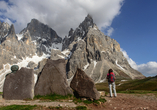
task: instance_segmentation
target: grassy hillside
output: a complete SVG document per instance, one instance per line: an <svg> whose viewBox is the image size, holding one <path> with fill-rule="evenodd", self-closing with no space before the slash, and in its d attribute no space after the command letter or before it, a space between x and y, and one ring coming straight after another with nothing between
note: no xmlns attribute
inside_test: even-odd
<svg viewBox="0 0 157 110"><path fill-rule="evenodd" d="M152 91L157 92L157 77L147 77L149 78L134 80L123 81L117 80L116 83L116 88L117 92L128 91L132 90L145 91ZM105 83L102 83L96 84L97 89L101 91L105 91L109 92L108 84L107 80Z"/></svg>
<svg viewBox="0 0 157 110"><path fill-rule="evenodd" d="M157 91L157 77L149 77L147 78L138 80L134 80L126 82L120 86L118 86L117 90L118 88L118 91L133 90L142 90L153 91Z"/></svg>

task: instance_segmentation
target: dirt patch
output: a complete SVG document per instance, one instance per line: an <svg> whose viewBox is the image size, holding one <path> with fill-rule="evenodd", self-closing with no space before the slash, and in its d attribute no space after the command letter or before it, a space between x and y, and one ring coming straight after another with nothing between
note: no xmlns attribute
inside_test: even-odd
<svg viewBox="0 0 157 110"><path fill-rule="evenodd" d="M154 95L148 94L150 95L141 94L135 95L137 94L118 94L118 96L116 97L111 98L108 96L104 98L108 101L107 102L103 104L103 108L104 107L102 110L105 108L105 110L157 110L157 97ZM100 108L99 110L101 110Z"/></svg>
<svg viewBox="0 0 157 110"><path fill-rule="evenodd" d="M81 105L87 106L88 109L93 110L157 110L157 97L155 95L151 94L146 94L148 95L142 94L125 94L119 93L118 92L117 97L109 98L111 97L107 96L103 97L107 100L105 103L97 104L90 104L86 105L81 103L80 105L79 103L77 104L73 103L72 100L68 100L63 102L50 102L46 101L44 102L40 100L27 101L21 100L8 100L0 99L0 106L4 106L16 104L14 105L37 105L39 106L41 110L57 110L57 108L52 108L55 107L61 107L60 110L67 110L72 109L70 110L75 110L75 107Z"/></svg>

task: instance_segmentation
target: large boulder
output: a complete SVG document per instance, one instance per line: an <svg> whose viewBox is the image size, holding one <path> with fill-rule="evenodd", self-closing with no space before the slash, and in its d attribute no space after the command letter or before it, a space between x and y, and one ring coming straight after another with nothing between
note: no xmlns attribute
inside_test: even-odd
<svg viewBox="0 0 157 110"><path fill-rule="evenodd" d="M34 76L33 69L22 68L18 71L13 73L8 74L6 77L3 88L3 98L9 100L21 100L26 99L30 98L28 99L33 99L34 95Z"/></svg>
<svg viewBox="0 0 157 110"><path fill-rule="evenodd" d="M35 95L47 95L52 94L56 93L54 94L65 95L72 94L72 90L71 89L68 85L66 75L66 68L65 68L66 66L65 61L64 59L54 60L48 59L46 64L41 72L38 77L38 80L35 86Z"/></svg>
<svg viewBox="0 0 157 110"><path fill-rule="evenodd" d="M77 70L71 82L70 86L74 91L75 95L80 98L87 98L94 99L96 100L100 98L100 95L96 88L93 80L89 77L88 77L84 71L80 69L77 69Z"/></svg>

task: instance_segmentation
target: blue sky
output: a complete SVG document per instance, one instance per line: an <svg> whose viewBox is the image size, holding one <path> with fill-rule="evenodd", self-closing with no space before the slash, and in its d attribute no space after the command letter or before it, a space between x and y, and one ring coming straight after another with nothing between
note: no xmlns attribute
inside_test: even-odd
<svg viewBox="0 0 157 110"><path fill-rule="evenodd" d="M157 61L156 57L157 53L156 49L157 45L156 41L157 39L156 34L157 36L156 28L157 30L157 0L43 0L38 0L38 2L35 0L0 0L0 21L9 23L10 24L14 24L15 30L18 34L22 29L26 27L29 22L34 18L35 18L44 23L48 25L57 32L59 36L63 37L68 34L68 32L71 28L75 29L84 19L89 13L92 16L94 21L97 25L104 33L117 41L120 45L123 53L132 67L136 69L146 76L153 76L157 75Z"/></svg>
<svg viewBox="0 0 157 110"><path fill-rule="evenodd" d="M136 64L146 63L150 61L156 61L157 63L157 51L156 49L157 45L156 40L157 42L157 1L155 0L126 0L124 3L124 4L121 9L121 14L114 19L111 26L114 28L114 31L111 37L117 40L120 44L122 49L126 50L130 57L136 61L138 63Z"/></svg>
<svg viewBox="0 0 157 110"><path fill-rule="evenodd" d="M114 32L112 33L111 38L113 38L119 42L121 46L127 53L131 59L135 61L137 65L148 64L146 63L155 62L153 63L157 62L157 51L156 49L157 45L156 40L157 42L157 1L155 0L125 0L123 5L121 8L121 12L119 16L115 17L112 23L113 24L110 26L114 28ZM145 73L146 76L150 76L157 75L157 70L154 70L154 74L149 74ZM155 63L155 68L157 68L157 66ZM144 73L145 69L141 72ZM152 69L154 68L150 68L148 69ZM151 65L146 65L149 66Z"/></svg>

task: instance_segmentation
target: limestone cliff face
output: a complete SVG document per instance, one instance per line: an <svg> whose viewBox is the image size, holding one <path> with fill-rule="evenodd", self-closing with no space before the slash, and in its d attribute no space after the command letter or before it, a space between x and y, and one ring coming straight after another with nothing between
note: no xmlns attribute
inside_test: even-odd
<svg viewBox="0 0 157 110"><path fill-rule="evenodd" d="M114 71L114 72L118 78L129 78L133 79L140 78L144 78L144 76L139 72L135 70L131 67L127 61L127 59L125 58L120 50L120 46L118 42L116 40L112 39L108 36L104 35L93 22L93 21L90 15L88 15L75 31L70 30L70 35L64 39L64 41L63 48L68 49L73 53L67 63L67 74L68 78L71 78L74 74L76 72L77 68L80 68L84 70L88 76L89 76L97 83L105 81L108 71L111 67Z"/></svg>
<svg viewBox="0 0 157 110"><path fill-rule="evenodd" d="M9 31L10 27L11 26L7 23L1 23L0 21L0 44L2 39L2 38L6 37Z"/></svg>
<svg viewBox="0 0 157 110"><path fill-rule="evenodd" d="M12 24L8 31L6 36L2 36L0 47L0 77L1 78L0 81L0 91L2 91L3 87L3 82L4 84L5 75L7 74L7 70L9 73L10 67L10 65L16 64L22 61L24 59L22 58L31 57L34 55L35 55L36 49L36 47L33 42L30 42L31 39L29 33L25 33L24 36L25 40L24 38L23 41L18 41L18 39L15 33L14 27Z"/></svg>
<svg viewBox="0 0 157 110"><path fill-rule="evenodd" d="M21 62L27 58L33 58L34 55L38 55L39 56L43 55L43 53L48 54L50 57L51 52L51 48L52 49L60 48L61 46L62 38L59 37L56 32L46 25L42 23L35 19L33 19L28 25L25 29L22 30L20 34L16 34L15 32L14 25L9 26L9 24L0 22L0 64L0 91L2 91L3 87L4 79L5 81L5 74L6 76L7 72L10 72L10 66L14 64L17 64Z"/></svg>
<svg viewBox="0 0 157 110"><path fill-rule="evenodd" d="M56 32L51 28L49 26L42 23L36 19L32 19L30 23L28 23L27 27L20 32L20 34L23 34L29 32L31 37L31 40L35 42L36 44L37 49L37 53L38 55L42 55L42 53L49 54L51 54L51 49L52 49L56 48L61 50L62 44L62 38L58 36Z"/></svg>
<svg viewBox="0 0 157 110"><path fill-rule="evenodd" d="M46 25L42 23L35 19L32 19L32 20L25 29L22 30L21 33L17 35L15 32L14 25L10 25L6 23L1 23L0 21L0 54L1 52L0 59L0 70L3 69L3 65L8 63L9 65L15 64L19 62L24 58L28 57L32 57L33 55L38 54L39 56L43 54L43 53L47 54L51 54L51 49L53 48L57 48L61 47L62 38L59 37L56 32ZM19 37L20 34L20 38ZM59 43L59 46L58 45Z"/></svg>
<svg viewBox="0 0 157 110"><path fill-rule="evenodd" d="M117 77L122 78L129 78L133 79L140 78L144 78L144 76L139 72L133 69L129 64L124 56L120 50L120 46L118 42L110 37L105 35L101 32L93 21L92 17L89 14L81 24L75 29L70 29L69 35L62 40L62 38L58 36L56 32L47 25L44 24L33 18L30 23L28 23L27 27L20 32L20 34L15 34L15 30L13 25L10 26L9 24L0 22L0 80L0 91L2 90L5 77L6 74L10 68L11 65L16 64L20 62L27 57L31 58L35 55L41 56L43 53L49 55L51 59L55 60L58 59L66 59L66 68L67 76L70 80L75 73L78 67L79 68L85 71L87 75L91 77L96 83L105 81L108 69L112 68ZM34 66L31 68L36 68L37 63L28 62L28 66ZM40 72L43 67L38 65ZM36 75L39 72L35 71Z"/></svg>
<svg viewBox="0 0 157 110"><path fill-rule="evenodd" d="M21 61L23 56L23 58L26 57L30 57L34 55L36 50L34 43L30 42L26 41L28 42L18 41L17 37L15 33L14 27L12 24L11 26L6 37L3 37L1 41L0 50L1 55L0 56L0 69L3 69L3 64L16 64L20 59ZM24 39L26 36L28 40L30 37L29 33L26 33L24 36Z"/></svg>

